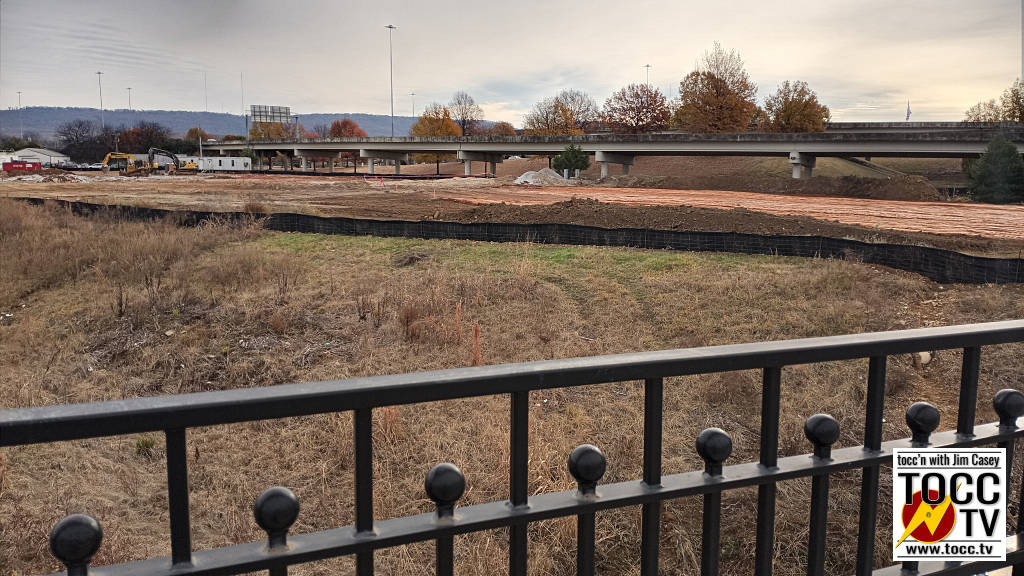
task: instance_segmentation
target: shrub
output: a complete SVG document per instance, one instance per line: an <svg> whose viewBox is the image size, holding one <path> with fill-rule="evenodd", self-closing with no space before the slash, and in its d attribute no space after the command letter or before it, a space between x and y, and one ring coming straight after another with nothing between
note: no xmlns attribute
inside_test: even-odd
<svg viewBox="0 0 1024 576"><path fill-rule="evenodd" d="M566 169L571 171L578 169L582 171L589 167L589 155L578 146L569 144L564 151L553 159L553 166L555 170L560 172Z"/></svg>
<svg viewBox="0 0 1024 576"><path fill-rule="evenodd" d="M971 164L968 176L969 189L977 201L998 203L1024 202L1024 163L1015 145L1000 134L992 139L981 158Z"/></svg>

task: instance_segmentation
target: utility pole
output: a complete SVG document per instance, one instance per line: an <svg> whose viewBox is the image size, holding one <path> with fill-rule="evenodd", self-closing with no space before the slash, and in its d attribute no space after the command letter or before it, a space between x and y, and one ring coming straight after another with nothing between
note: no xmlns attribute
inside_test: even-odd
<svg viewBox="0 0 1024 576"><path fill-rule="evenodd" d="M131 94L132 87L127 87L128 99L128 107L129 111L132 111Z"/></svg>
<svg viewBox="0 0 1024 576"><path fill-rule="evenodd" d="M24 129L22 108L21 101L21 97L22 91L17 91L18 99L19 120L20 126L20 138L24 141Z"/></svg>
<svg viewBox="0 0 1024 576"><path fill-rule="evenodd" d="M649 77L649 73L651 66L650 64L646 64L643 66L646 70L646 85L650 85Z"/></svg>
<svg viewBox="0 0 1024 576"><path fill-rule="evenodd" d="M415 111L415 92L413 91L409 93L412 98L412 116L414 117L416 116ZM1024 2L1024 0L1021 1Z"/></svg>
<svg viewBox="0 0 1024 576"><path fill-rule="evenodd" d="M389 72L390 94L391 120L391 137L394 137L394 107L393 84L393 62L392 39L392 31L397 28L394 25L390 24L384 27L389 30Z"/></svg>
<svg viewBox="0 0 1024 576"><path fill-rule="evenodd" d="M101 132L105 131L104 112L102 94L102 86L101 77L104 72L98 71L96 73L98 79L99 93L100 106L101 126Z"/></svg>

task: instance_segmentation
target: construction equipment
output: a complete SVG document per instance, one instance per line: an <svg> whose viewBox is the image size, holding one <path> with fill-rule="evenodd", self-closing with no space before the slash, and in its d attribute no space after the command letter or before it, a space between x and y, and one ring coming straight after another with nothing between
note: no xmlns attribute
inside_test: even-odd
<svg viewBox="0 0 1024 576"><path fill-rule="evenodd" d="M107 153L102 164L103 171L108 171L112 168L116 168L120 174L125 175L142 176L147 175L150 171L151 164L143 164L136 161L135 157L130 154L117 152Z"/></svg>
<svg viewBox="0 0 1024 576"><path fill-rule="evenodd" d="M159 148L150 148L148 152L148 163L155 171L158 167L155 161L155 155L167 156L172 161L167 166L167 174L194 174L198 173L198 164L193 161L182 163L175 154Z"/></svg>

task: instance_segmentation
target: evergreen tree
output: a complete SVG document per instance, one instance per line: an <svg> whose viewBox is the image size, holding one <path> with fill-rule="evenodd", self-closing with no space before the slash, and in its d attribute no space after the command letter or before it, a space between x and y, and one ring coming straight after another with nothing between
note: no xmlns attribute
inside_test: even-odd
<svg viewBox="0 0 1024 576"><path fill-rule="evenodd" d="M1024 163L1015 145L1000 134L993 138L987 147L985 153L976 161L971 163L968 181L971 192L975 200L994 203L1024 202Z"/></svg>
<svg viewBox="0 0 1024 576"><path fill-rule="evenodd" d="M553 159L553 166L556 171L560 172L566 169L572 171L577 169L583 171L589 167L589 155L578 146L570 144L557 156Z"/></svg>

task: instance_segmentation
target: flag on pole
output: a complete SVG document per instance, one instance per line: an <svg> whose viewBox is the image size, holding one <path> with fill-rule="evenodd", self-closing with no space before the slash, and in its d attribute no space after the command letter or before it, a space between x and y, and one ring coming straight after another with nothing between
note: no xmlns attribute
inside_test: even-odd
<svg viewBox="0 0 1024 576"><path fill-rule="evenodd" d="M906 120L904 120L909 122L911 115L911 109L910 104L908 99L906 114Z"/></svg>

